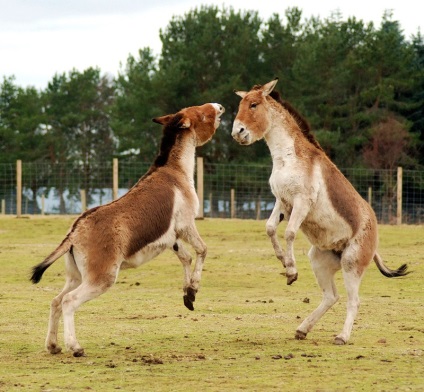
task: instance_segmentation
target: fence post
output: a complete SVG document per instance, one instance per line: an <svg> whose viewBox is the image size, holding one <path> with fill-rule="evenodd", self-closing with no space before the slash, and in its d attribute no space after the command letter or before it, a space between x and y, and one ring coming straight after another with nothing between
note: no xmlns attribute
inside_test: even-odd
<svg viewBox="0 0 424 392"><path fill-rule="evenodd" d="M81 204L81 213L85 212L87 210L86 201L86 191L82 189L80 190Z"/></svg>
<svg viewBox="0 0 424 392"><path fill-rule="evenodd" d="M401 225L402 223L402 198L403 178L403 168L398 166L397 171L397 217L396 222L397 220L397 225Z"/></svg>
<svg viewBox="0 0 424 392"><path fill-rule="evenodd" d="M118 160L117 158L113 158L113 184L112 195L112 199L115 200L118 198L118 167Z"/></svg>
<svg viewBox="0 0 424 392"><path fill-rule="evenodd" d="M235 218L235 190L233 189L231 189L230 210L230 215L232 219Z"/></svg>
<svg viewBox="0 0 424 392"><path fill-rule="evenodd" d="M1 202L1 214L4 215L5 215L6 211L6 208L5 199L2 199Z"/></svg>
<svg viewBox="0 0 424 392"><path fill-rule="evenodd" d="M16 211L17 217L21 217L22 211L22 162L21 160L17 160L16 165L16 193L17 191L16 198Z"/></svg>
<svg viewBox="0 0 424 392"><path fill-rule="evenodd" d="M199 219L203 219L204 217L204 180L203 176L204 170L203 161L203 157L197 157L197 193L199 201L199 210L197 218Z"/></svg>
<svg viewBox="0 0 424 392"><path fill-rule="evenodd" d="M372 205L372 187L368 187L368 202L371 207Z"/></svg>
<svg viewBox="0 0 424 392"><path fill-rule="evenodd" d="M45 215L45 197L44 192L41 196L41 215Z"/></svg>
<svg viewBox="0 0 424 392"><path fill-rule="evenodd" d="M261 218L261 197L262 196L258 195L258 198L256 202L256 220L260 220Z"/></svg>
<svg viewBox="0 0 424 392"><path fill-rule="evenodd" d="M210 192L209 195L210 212L210 218L214 217L213 216L213 199L212 192Z"/></svg>

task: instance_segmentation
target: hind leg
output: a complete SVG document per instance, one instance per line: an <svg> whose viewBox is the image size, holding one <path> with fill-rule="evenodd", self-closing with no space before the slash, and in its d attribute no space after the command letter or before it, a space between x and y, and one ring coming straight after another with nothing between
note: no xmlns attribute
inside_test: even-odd
<svg viewBox="0 0 424 392"><path fill-rule="evenodd" d="M73 356L79 357L84 355L84 350L79 343L76 337L74 318L75 313L80 305L99 296L112 286L116 279L117 270L115 274L104 274L96 276L95 280L91 282L87 280L83 281L76 289L64 295L62 302L62 306L64 326L64 338L67 349L73 352Z"/></svg>
<svg viewBox="0 0 424 392"><path fill-rule="evenodd" d="M45 345L47 350L52 354L56 354L61 352L61 348L58 344L58 338L57 340L59 322L62 311L62 300L64 295L73 290L81 284L81 276L75 264L73 257L69 253L65 253L65 262L66 280L65 285L60 294L53 299L51 304L49 322L47 335Z"/></svg>
<svg viewBox="0 0 424 392"><path fill-rule="evenodd" d="M347 313L346 318L342 332L335 337L334 343L338 345L342 345L347 343L350 337L354 321L357 315L360 306L359 291L362 276L353 271L347 271L343 269L343 273L345 285L347 293Z"/></svg>
<svg viewBox="0 0 424 392"><path fill-rule="evenodd" d="M373 257L375 250L373 246L376 243L370 241L370 244L364 243L365 246L359 247L355 244L346 248L342 256L341 263L343 271L343 275L347 294L347 313L346 318L342 332L336 337L334 343L340 345L346 344L350 337L354 321L358 312L360 304L359 294L359 290L363 274Z"/></svg>
<svg viewBox="0 0 424 392"><path fill-rule="evenodd" d="M320 304L297 328L295 337L298 339L305 339L307 334L321 317L336 303L339 297L337 291L334 281L334 275L341 267L340 262L340 258L331 251L322 251L313 246L308 253L311 263L312 268L316 277L318 283L322 290L323 294L322 302Z"/></svg>

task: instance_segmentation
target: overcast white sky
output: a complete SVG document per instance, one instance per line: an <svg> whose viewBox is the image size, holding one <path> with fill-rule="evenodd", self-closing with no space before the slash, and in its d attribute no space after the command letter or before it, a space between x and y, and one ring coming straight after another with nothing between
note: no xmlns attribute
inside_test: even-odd
<svg viewBox="0 0 424 392"><path fill-rule="evenodd" d="M201 5L213 5L231 7L237 10L256 10L265 22L273 13L278 13L282 18L287 8L297 6L303 11L303 17L319 16L323 19L329 17L332 12L340 11L344 20L352 16L367 22L373 21L378 28L385 10L393 10L393 20L399 21L407 39L419 29L424 35L424 2L420 0L357 0L353 1L329 0L243 0L223 1L207 0L203 1L189 0L0 0L0 81L5 76L15 75L17 84L23 87L31 85L43 90L55 73L67 72L74 68L82 71L91 66L98 66L103 73L117 74L121 63L125 64L129 53L137 55L139 48L151 47L156 55L160 55L161 45L159 37L159 29L164 29L174 15L181 16Z"/></svg>

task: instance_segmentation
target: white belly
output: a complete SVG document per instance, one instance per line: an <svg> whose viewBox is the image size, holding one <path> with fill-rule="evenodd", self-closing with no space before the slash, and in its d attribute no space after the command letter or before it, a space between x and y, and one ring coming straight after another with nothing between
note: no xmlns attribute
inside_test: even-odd
<svg viewBox="0 0 424 392"><path fill-rule="evenodd" d="M120 269L135 268L151 260L167 249L172 248L176 241L175 225L173 221L170 227L167 232L154 242L151 243L144 247L128 259L123 261L121 265Z"/></svg>

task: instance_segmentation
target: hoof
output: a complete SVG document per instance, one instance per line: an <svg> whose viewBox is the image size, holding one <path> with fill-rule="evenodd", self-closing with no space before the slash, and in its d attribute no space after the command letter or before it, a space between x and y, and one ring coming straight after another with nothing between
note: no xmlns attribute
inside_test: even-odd
<svg viewBox="0 0 424 392"><path fill-rule="evenodd" d="M290 285L297 280L298 276L298 273L293 274L295 275L287 275L287 285Z"/></svg>
<svg viewBox="0 0 424 392"><path fill-rule="evenodd" d="M337 345L345 345L346 343L346 342L343 338L339 337L336 337L334 341L334 344Z"/></svg>
<svg viewBox="0 0 424 392"><path fill-rule="evenodd" d="M82 348L79 349L73 352L73 356L76 357L81 357L85 356L84 349Z"/></svg>
<svg viewBox="0 0 424 392"><path fill-rule="evenodd" d="M307 335L307 334L299 330L297 330L295 334L295 338L298 340L305 340Z"/></svg>
<svg viewBox="0 0 424 392"><path fill-rule="evenodd" d="M188 295L185 295L183 296L184 304L189 310L193 311L194 309L194 307L192 302L189 298Z"/></svg>
<svg viewBox="0 0 424 392"><path fill-rule="evenodd" d="M187 288L187 293L186 295L191 302L195 302L195 296L197 292L198 291L190 287Z"/></svg>
<svg viewBox="0 0 424 392"><path fill-rule="evenodd" d="M57 354L61 353L62 350L60 346L54 345L50 345L52 346L48 346L47 349L51 354Z"/></svg>

